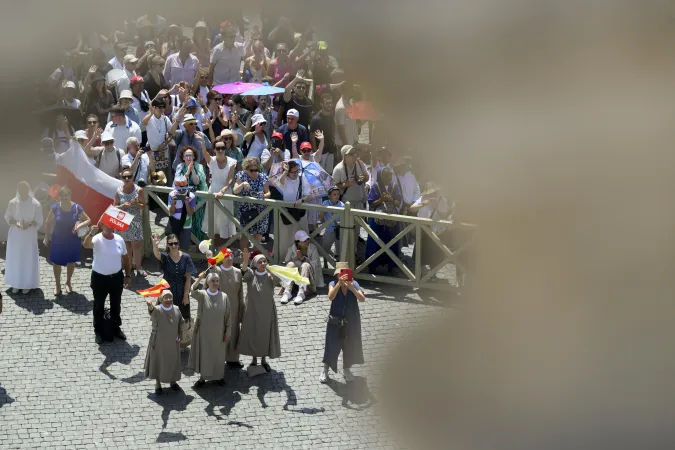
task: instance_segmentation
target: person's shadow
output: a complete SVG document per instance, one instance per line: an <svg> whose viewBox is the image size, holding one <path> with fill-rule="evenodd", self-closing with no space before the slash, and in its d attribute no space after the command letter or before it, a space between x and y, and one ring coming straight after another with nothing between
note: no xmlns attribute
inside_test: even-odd
<svg viewBox="0 0 675 450"><path fill-rule="evenodd" d="M297 397L292 387L287 384L284 373L273 371L269 373L255 378L257 382L258 391L257 396L263 408L269 407L265 401L265 395L269 392L277 393L286 392L286 402L283 407L284 410L289 410L289 406L297 406Z"/></svg>
<svg viewBox="0 0 675 450"><path fill-rule="evenodd" d="M158 436L155 442L158 443L167 443L184 441L188 439L182 432L175 433L171 432L166 432L162 431Z"/></svg>
<svg viewBox="0 0 675 450"><path fill-rule="evenodd" d="M12 293L10 288L6 292L7 296L13 300L16 305L31 312L36 315L42 315L45 311L53 308L53 303L45 299L43 291L40 289L33 289L29 294L16 293Z"/></svg>
<svg viewBox="0 0 675 450"><path fill-rule="evenodd" d="M342 398L342 406L349 409L358 410L363 410L369 408L375 404L376 400L368 388L367 379L364 377L354 376L353 382L345 383L341 383L331 378L327 384L338 396Z"/></svg>
<svg viewBox="0 0 675 450"><path fill-rule="evenodd" d="M134 358L138 355L140 348L137 344L131 345L126 341L121 341L117 339L111 343L105 343L99 346L99 351L106 357L99 368L100 371L112 380L117 380L118 378L109 371L110 366L115 363L120 363L128 366ZM138 383L144 379L143 373L139 373L133 376L121 379L121 381L129 383Z"/></svg>
<svg viewBox="0 0 675 450"><path fill-rule="evenodd" d="M205 411L208 416L214 417L218 420L225 420L238 402L242 400L242 394L248 394L251 385L248 381L244 371L226 369L225 375L226 385L221 387L216 382L210 382L195 391L207 404ZM235 425L240 427L253 428L252 426L244 423L230 421L227 425Z"/></svg>
<svg viewBox="0 0 675 450"><path fill-rule="evenodd" d="M0 408L5 405L8 404L15 402L15 399L12 398L8 395L6 390L0 385Z"/></svg>
<svg viewBox="0 0 675 450"><path fill-rule="evenodd" d="M182 389L177 392L175 392L169 388L165 388L163 393L159 395L150 392L147 397L159 405L162 406L163 410L161 414L162 422L162 427L164 430L167 426L169 417L172 411L184 411L187 407L194 399L193 395L186 395ZM162 432L158 438L159 440L164 432Z"/></svg>
<svg viewBox="0 0 675 450"><path fill-rule="evenodd" d="M53 302L75 314L88 315L93 309L93 301L89 301L85 295L73 291L72 293L63 295L55 298Z"/></svg>

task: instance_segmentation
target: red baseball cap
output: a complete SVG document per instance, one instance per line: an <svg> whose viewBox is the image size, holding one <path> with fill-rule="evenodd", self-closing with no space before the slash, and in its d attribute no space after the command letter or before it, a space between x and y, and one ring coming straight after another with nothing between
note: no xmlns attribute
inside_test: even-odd
<svg viewBox="0 0 675 450"><path fill-rule="evenodd" d="M135 76L131 78L130 83L132 85L138 83L144 83L144 78L141 76Z"/></svg>
<svg viewBox="0 0 675 450"><path fill-rule="evenodd" d="M306 142L302 142L300 146L300 150L302 150L306 148L312 149L312 146L310 142L304 141Z"/></svg>
<svg viewBox="0 0 675 450"><path fill-rule="evenodd" d="M272 133L272 139L279 139L283 140L284 138L282 134L280 132L276 131Z"/></svg>

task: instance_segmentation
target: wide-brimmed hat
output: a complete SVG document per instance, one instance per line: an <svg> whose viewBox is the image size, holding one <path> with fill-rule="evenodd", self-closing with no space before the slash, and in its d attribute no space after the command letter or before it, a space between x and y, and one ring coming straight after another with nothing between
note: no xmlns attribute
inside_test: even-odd
<svg viewBox="0 0 675 450"><path fill-rule="evenodd" d="M166 185L167 183L167 179L165 173L162 171L155 171L157 172L152 172L151 177L151 183L154 185Z"/></svg>
<svg viewBox="0 0 675 450"><path fill-rule="evenodd" d="M334 274L334 275L338 275L339 274L341 270L350 269L349 264L348 262L337 262L336 264L336 268Z"/></svg>
<svg viewBox="0 0 675 450"><path fill-rule="evenodd" d="M252 118L252 126L255 126L261 123L265 123L267 122L263 115L261 114L254 114Z"/></svg>
<svg viewBox="0 0 675 450"><path fill-rule="evenodd" d="M441 189L432 181L430 181L425 184L425 188L421 195L430 195L434 193L439 192Z"/></svg>
<svg viewBox="0 0 675 450"><path fill-rule="evenodd" d="M227 136L232 136L233 138L233 144L236 145L238 141L238 134L234 133L232 130L228 129L224 129L221 133L220 136L224 137Z"/></svg>
<svg viewBox="0 0 675 450"><path fill-rule="evenodd" d="M186 124L190 122L197 122L197 119L191 114L186 114L183 119L183 124Z"/></svg>

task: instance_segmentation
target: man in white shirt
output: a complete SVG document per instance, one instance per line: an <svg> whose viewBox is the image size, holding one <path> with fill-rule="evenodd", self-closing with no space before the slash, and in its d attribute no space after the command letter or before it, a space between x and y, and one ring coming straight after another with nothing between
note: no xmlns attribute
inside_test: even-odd
<svg viewBox="0 0 675 450"><path fill-rule="evenodd" d="M345 145L353 145L357 143L358 138L356 121L350 118L346 112L346 110L351 104L350 96L348 94L349 91L346 90L336 104L335 109L335 122L336 126L335 143L337 148L340 148ZM346 88L347 84L342 87Z"/></svg>
<svg viewBox="0 0 675 450"><path fill-rule="evenodd" d="M236 30L232 25L228 25L221 33L222 41L213 48L211 52L209 71L209 76L210 84L216 86L222 84L230 83L241 80L240 69L245 53L244 45L235 41L236 37Z"/></svg>
<svg viewBox="0 0 675 450"><path fill-rule="evenodd" d="M152 157L155 170L163 171L167 177L168 183L172 182L172 171L168 170L171 164L169 148L167 140L169 134L172 127L172 122L164 113L165 109L165 105L163 101L156 99L151 102L151 109L146 127L147 139L147 143L150 147L152 151Z"/></svg>
<svg viewBox="0 0 675 450"><path fill-rule="evenodd" d="M125 242L121 236L114 234L112 229L101 223L100 229L102 233L98 234L99 226L92 226L83 243L84 248L93 249L93 256L91 280L91 286L94 298L93 317L96 344L102 344L101 329L103 324L105 299L110 295L110 314L114 327L114 336L122 340L126 340L126 336L121 329L121 300L123 289L129 286L131 267ZM124 276L121 269L124 268Z"/></svg>
<svg viewBox="0 0 675 450"><path fill-rule="evenodd" d="M188 38L184 38L181 43L180 52L167 56L163 74L165 79L170 87L182 81L192 85L195 81L199 68L199 62L198 58L190 53L193 46L192 40Z"/></svg>
<svg viewBox="0 0 675 450"><path fill-rule="evenodd" d="M124 152L122 149L116 148L114 144L115 140L113 134L105 131L101 136L102 147L97 147L90 150L87 155L94 159L94 165L108 175L115 178L119 178L122 166L122 159L124 156Z"/></svg>
<svg viewBox="0 0 675 450"><path fill-rule="evenodd" d="M135 71L138 60L135 56L131 54L126 54L123 59L125 75L116 81L116 90L119 98L120 93L123 91L130 90L130 80L137 75Z"/></svg>
<svg viewBox="0 0 675 450"><path fill-rule="evenodd" d="M64 106L76 108L80 108L81 103L79 99L75 98L76 92L76 84L72 81L66 81L63 85L61 92L61 101L60 103Z"/></svg>
<svg viewBox="0 0 675 450"><path fill-rule="evenodd" d="M116 146L125 145L128 138L132 136L136 137L140 143L142 140L142 133L138 124L125 116L125 109L120 106L114 106L110 112L110 117L111 121L105 127L104 132L108 132L112 134L114 138Z"/></svg>
<svg viewBox="0 0 675 450"><path fill-rule="evenodd" d="M149 182L149 174L154 171L154 159L150 159L140 147L140 142L134 137L128 137L126 144L127 153L122 159L122 166L130 166L130 170L134 175L134 183L138 184L142 179L145 183Z"/></svg>

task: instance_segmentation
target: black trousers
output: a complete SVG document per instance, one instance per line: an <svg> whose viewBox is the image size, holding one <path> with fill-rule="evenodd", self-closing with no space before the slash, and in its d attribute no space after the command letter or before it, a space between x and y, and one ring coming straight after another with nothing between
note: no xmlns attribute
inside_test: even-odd
<svg viewBox="0 0 675 450"><path fill-rule="evenodd" d="M98 334L103 319L106 296L110 295L110 315L116 329L119 329L122 323L120 315L121 311L121 299L124 286L124 277L123 272L121 269L118 273L110 275L105 275L92 271L91 278L91 286L94 298L93 317L94 332Z"/></svg>

